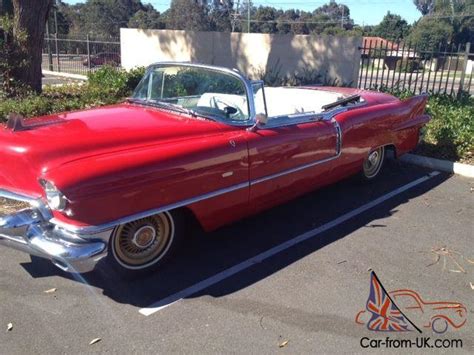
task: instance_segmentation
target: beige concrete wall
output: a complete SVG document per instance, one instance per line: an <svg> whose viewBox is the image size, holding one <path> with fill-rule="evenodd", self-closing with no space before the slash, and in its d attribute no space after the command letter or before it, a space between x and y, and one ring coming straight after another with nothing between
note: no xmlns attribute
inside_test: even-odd
<svg viewBox="0 0 474 355"><path fill-rule="evenodd" d="M346 37L299 35L279 35L235 33L201 32L162 30L121 29L121 50L122 66L127 69L139 66L144 66L161 61L186 61L216 65L239 69L253 79L257 79L262 72L271 70L278 67L282 75L288 74L301 73L305 70L316 70L330 81L337 80L339 84L351 84L356 86L361 54L359 48L363 42L361 37Z"/></svg>

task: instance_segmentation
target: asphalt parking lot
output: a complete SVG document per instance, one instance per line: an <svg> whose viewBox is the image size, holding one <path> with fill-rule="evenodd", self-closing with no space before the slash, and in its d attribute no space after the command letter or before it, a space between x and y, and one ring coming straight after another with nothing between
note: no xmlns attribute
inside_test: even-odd
<svg viewBox="0 0 474 355"><path fill-rule="evenodd" d="M13 250L0 249L0 328L1 352L10 354L39 353L244 353L365 353L369 350L361 346L361 339L414 339L418 337L446 340L462 339L462 348L453 349L458 352L474 352L474 192L474 181L390 161L377 181L364 185L351 178L212 233L203 235L198 233L190 237L181 254L158 274L142 280L124 281L105 268L81 277L65 274L48 263ZM370 269L374 270L387 291L402 289L414 290L427 304L422 310L411 309L407 315L421 329L422 335L413 330L401 333L374 332L355 322L358 312L365 309L370 289ZM467 308L466 323L457 329L450 326L442 336L423 326L433 307L428 307L428 301L456 301ZM430 349L434 352L452 352L452 349ZM390 349L394 352L411 352L415 350ZM93 345L88 345L95 338L102 339ZM371 349L379 353L386 348ZM7 332L9 322L14 327Z"/></svg>

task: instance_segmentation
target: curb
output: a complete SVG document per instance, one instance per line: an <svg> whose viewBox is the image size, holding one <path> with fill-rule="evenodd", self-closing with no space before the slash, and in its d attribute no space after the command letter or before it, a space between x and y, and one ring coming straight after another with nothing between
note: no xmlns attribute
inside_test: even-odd
<svg viewBox="0 0 474 355"><path fill-rule="evenodd" d="M74 74L59 72L50 71L46 70L42 70L42 73L45 74L53 76L56 76L68 78L82 80L87 80L87 76L86 75Z"/></svg>
<svg viewBox="0 0 474 355"><path fill-rule="evenodd" d="M407 163L421 166L450 173L452 173L466 177L474 178L474 165L470 165L461 163L452 162L447 160L443 160L432 158L411 154L406 154L399 158L403 162Z"/></svg>

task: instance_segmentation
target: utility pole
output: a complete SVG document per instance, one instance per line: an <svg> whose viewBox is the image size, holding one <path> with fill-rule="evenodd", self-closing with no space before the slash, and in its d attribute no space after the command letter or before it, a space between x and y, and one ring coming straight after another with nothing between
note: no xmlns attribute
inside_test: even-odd
<svg viewBox="0 0 474 355"><path fill-rule="evenodd" d="M342 5L340 5L342 9L341 24L341 29L344 29L344 5L340 4Z"/></svg>
<svg viewBox="0 0 474 355"><path fill-rule="evenodd" d="M235 10L231 16L231 31L234 32L235 32L235 28L237 21L240 17L240 0L237 0L237 5Z"/></svg>
<svg viewBox="0 0 474 355"><path fill-rule="evenodd" d="M250 33L250 24L251 8L251 0L248 0L247 3L247 17L248 29L248 33Z"/></svg>

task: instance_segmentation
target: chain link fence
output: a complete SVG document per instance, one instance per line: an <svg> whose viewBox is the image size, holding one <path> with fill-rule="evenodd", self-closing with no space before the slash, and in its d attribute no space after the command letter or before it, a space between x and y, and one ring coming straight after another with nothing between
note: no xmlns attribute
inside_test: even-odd
<svg viewBox="0 0 474 355"><path fill-rule="evenodd" d="M61 38L53 35L44 39L42 63L42 69L45 70L75 74L84 75L99 68L104 65L119 67L121 66L120 47L120 39L108 39L106 40L92 39L88 36L84 38Z"/></svg>

